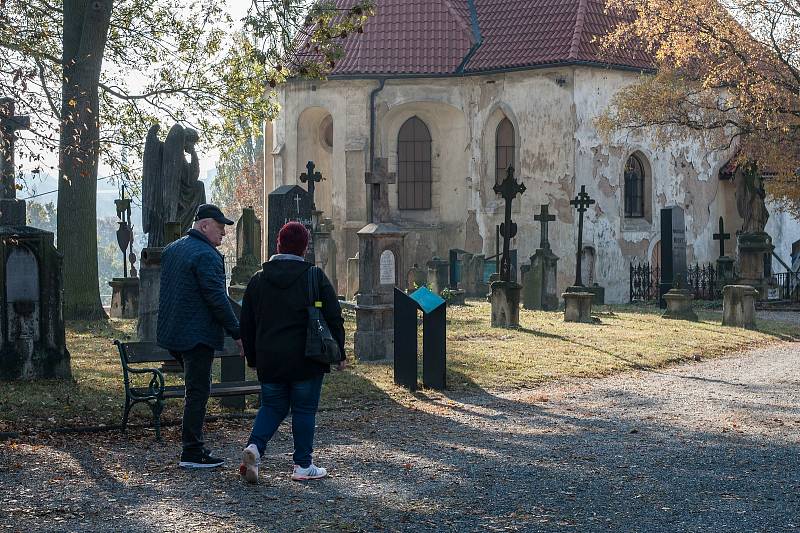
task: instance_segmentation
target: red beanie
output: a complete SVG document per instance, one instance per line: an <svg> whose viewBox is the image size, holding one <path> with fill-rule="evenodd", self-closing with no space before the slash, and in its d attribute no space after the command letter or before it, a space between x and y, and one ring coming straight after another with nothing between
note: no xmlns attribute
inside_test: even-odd
<svg viewBox="0 0 800 533"><path fill-rule="evenodd" d="M306 250L309 240L309 233L306 227L302 224L295 221L286 223L280 230L277 239L277 252L283 254L291 254L299 256L303 256Z"/></svg>

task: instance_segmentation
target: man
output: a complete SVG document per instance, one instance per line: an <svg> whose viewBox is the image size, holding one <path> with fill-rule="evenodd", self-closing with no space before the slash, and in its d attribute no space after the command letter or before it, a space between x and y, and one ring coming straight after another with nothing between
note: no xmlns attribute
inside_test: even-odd
<svg viewBox="0 0 800 533"><path fill-rule="evenodd" d="M204 446L203 425L210 391L211 371L214 351L223 349L225 331L235 340L243 355L239 324L228 299L225 288L224 258L217 250L226 234L225 227L234 223L225 217L217 205L203 204L198 207L193 226L184 237L168 245L162 252L157 340L158 344L169 351L183 366L186 392L182 429L182 442L183 448L179 465L188 468L212 468L222 465L225 460L213 457Z"/></svg>

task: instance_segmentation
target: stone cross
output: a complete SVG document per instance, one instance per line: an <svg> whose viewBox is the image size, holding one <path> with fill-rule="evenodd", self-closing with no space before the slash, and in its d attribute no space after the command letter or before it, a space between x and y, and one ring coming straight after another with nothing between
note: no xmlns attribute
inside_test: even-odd
<svg viewBox="0 0 800 533"><path fill-rule="evenodd" d="M581 276L582 262L582 246L583 228L584 214L590 206L596 203L595 199L591 199L589 195L585 190L585 185L582 185L580 192L574 199L570 201L570 205L576 208L579 214L578 241L577 253L575 286L582 287L583 285Z"/></svg>
<svg viewBox="0 0 800 533"><path fill-rule="evenodd" d="M511 281L510 241L517 234L517 225L511 220L512 206L513 199L519 194L523 194L527 187L522 183L517 183L514 177L514 170L513 166L509 166L507 170L507 175L503 182L495 185L493 189L495 193L500 195L505 201L505 214L504 221L500 226L500 233L503 238L503 252L500 267L500 281Z"/></svg>
<svg viewBox="0 0 800 533"><path fill-rule="evenodd" d="M17 130L26 130L30 128L30 116L15 116L15 101L10 98L0 98L0 198L9 199L16 199L15 174L14 146Z"/></svg>
<svg viewBox="0 0 800 533"><path fill-rule="evenodd" d="M549 222L554 222L556 219L555 215L549 215L549 205L541 205L540 215L534 215L534 220L541 222L540 248L545 249L549 249L550 247L548 235L548 230Z"/></svg>
<svg viewBox="0 0 800 533"><path fill-rule="evenodd" d="M388 158L376 158L374 161L374 170L370 172L365 172L365 181L368 186L369 193L367 201L368 203L367 208L370 215L368 222L389 222L388 185L396 183L396 174L388 172Z"/></svg>
<svg viewBox="0 0 800 533"><path fill-rule="evenodd" d="M724 226L723 217L719 216L719 233L713 234L713 239L720 241L720 257L725 256L725 241L731 238L730 234L724 232Z"/></svg>
<svg viewBox="0 0 800 533"><path fill-rule="evenodd" d="M315 165L313 161L308 161L306 166L307 172L300 175L300 181L304 183L308 182L308 191L311 197L312 210L316 210L316 207L314 199L315 189L315 183L321 182L323 178L320 172L315 172Z"/></svg>

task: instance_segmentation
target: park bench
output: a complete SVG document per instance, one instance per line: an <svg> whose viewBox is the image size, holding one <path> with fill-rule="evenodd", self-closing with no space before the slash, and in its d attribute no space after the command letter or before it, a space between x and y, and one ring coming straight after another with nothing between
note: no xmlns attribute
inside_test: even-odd
<svg viewBox="0 0 800 533"><path fill-rule="evenodd" d="M125 404L121 430L126 431L130 410L138 403L146 403L152 410L156 439L160 441L160 418L166 400L185 397L185 387L181 385L177 386L167 386L161 369L138 366L131 366L145 363L176 362L168 351L150 342L123 342L115 340L120 356L125 388ZM221 381L212 383L210 395L214 397L242 397L241 407L243 407L243 395L259 394L261 390L259 381L245 381L244 362L235 348L226 346L226 350L215 352L215 358L221 358ZM150 374L149 385L140 387L134 386L133 375L146 375Z"/></svg>

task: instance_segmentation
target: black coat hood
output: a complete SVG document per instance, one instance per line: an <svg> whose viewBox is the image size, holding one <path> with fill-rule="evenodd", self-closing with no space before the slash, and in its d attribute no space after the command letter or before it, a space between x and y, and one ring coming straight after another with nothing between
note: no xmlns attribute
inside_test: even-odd
<svg viewBox="0 0 800 533"><path fill-rule="evenodd" d="M266 262L262 265L263 273L266 282L280 289L286 289L293 285L299 277L303 276L312 265L307 262L303 262L289 259L283 260L278 259Z"/></svg>

